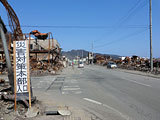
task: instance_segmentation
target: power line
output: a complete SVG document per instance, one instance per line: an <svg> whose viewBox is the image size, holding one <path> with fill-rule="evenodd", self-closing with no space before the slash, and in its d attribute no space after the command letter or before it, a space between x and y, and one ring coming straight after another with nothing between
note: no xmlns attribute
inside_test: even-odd
<svg viewBox="0 0 160 120"><path fill-rule="evenodd" d="M149 28L149 25L131 25L127 26L123 26L119 27L114 27L114 29L122 28L125 29L145 29ZM105 34L102 36L100 36L102 37L95 40L94 41L94 42L101 41L100 39L101 39L107 35ZM108 35L114 34L116 30L113 31L111 32L112 31L108 32L106 33L111 33Z"/></svg>
<svg viewBox="0 0 160 120"><path fill-rule="evenodd" d="M121 38L107 43L93 47L95 48L99 48L104 47L108 45L110 45L117 42L121 41L126 40L126 39L136 35L144 32L148 30L149 28L146 29L142 31L138 31L127 36Z"/></svg>
<svg viewBox="0 0 160 120"><path fill-rule="evenodd" d="M109 29L115 27L113 26L55 26L57 25L53 26L39 25L21 25L21 27L28 28L60 28L64 29L62 28L67 29ZM149 26L144 25L129 25L127 26L121 26L121 28L145 28ZM10 25L5 25L8 26L12 26Z"/></svg>
<svg viewBox="0 0 160 120"><path fill-rule="evenodd" d="M142 2L142 0L138 0L134 5L134 6L129 9L125 16L124 16L113 26L119 26L117 27L112 27L115 29L113 30L112 31L109 35L113 34L114 32L115 34L115 30L116 32L118 28L123 28L122 24L128 20L131 16L137 12L137 10L138 10L142 9L146 4L147 6L147 1L145 0ZM137 27L132 26L132 28L143 28L144 27L145 29L144 25L143 27L140 25L141 26ZM97 40L93 41L95 42L100 41L98 38ZM146 28L148 28L149 26L150 25L146 25ZM131 29L131 26L130 27Z"/></svg>
<svg viewBox="0 0 160 120"><path fill-rule="evenodd" d="M135 6L132 6L124 16L119 20L117 24L120 24L120 21L124 20L133 10L137 7L141 0L139 0L133 5Z"/></svg>
<svg viewBox="0 0 160 120"><path fill-rule="evenodd" d="M134 6L130 9L129 10L125 16L123 16L118 22L120 23L118 25L120 26L129 19L130 19L131 15L132 16L138 11L147 5L148 2L145 0L142 2L142 0L138 0Z"/></svg>
<svg viewBox="0 0 160 120"><path fill-rule="evenodd" d="M140 27L136 26L124 27L119 27L117 28L122 28L129 29L127 28L132 29L148 29L150 27L146 25L147 26L138 26ZM107 34L102 35L104 36L100 36L102 37L95 40L94 41L94 42L98 42L102 40L101 39ZM113 31L107 32L111 34L108 34L111 36L112 35L117 31L115 30Z"/></svg>

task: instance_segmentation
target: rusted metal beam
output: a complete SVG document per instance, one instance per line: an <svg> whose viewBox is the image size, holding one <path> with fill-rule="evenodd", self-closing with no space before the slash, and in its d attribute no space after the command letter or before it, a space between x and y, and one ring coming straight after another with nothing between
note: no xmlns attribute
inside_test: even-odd
<svg viewBox="0 0 160 120"><path fill-rule="evenodd" d="M23 37L22 31L20 25L20 23L16 14L13 9L9 4L7 1L8 0L0 0L0 1L4 6L8 14L9 26L11 29L14 35L16 41L17 40L21 40Z"/></svg>

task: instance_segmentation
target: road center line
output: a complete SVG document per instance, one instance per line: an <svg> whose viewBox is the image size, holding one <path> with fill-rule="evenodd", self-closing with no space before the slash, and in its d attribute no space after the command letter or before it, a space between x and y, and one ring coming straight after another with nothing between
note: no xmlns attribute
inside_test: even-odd
<svg viewBox="0 0 160 120"><path fill-rule="evenodd" d="M102 105L102 103L88 98L83 98L84 100L97 104Z"/></svg>
<svg viewBox="0 0 160 120"><path fill-rule="evenodd" d="M153 86L143 83L139 82L136 82L138 81L124 79L125 80L139 84L144 86L151 87Z"/></svg>

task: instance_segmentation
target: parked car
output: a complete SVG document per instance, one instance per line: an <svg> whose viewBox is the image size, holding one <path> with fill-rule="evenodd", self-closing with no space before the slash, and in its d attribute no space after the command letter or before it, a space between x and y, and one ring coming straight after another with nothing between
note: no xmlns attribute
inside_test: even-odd
<svg viewBox="0 0 160 120"><path fill-rule="evenodd" d="M84 64L81 60L78 64L78 68L84 68Z"/></svg>
<svg viewBox="0 0 160 120"><path fill-rule="evenodd" d="M116 63L112 62L108 62L107 67L108 68L117 68L117 67Z"/></svg>

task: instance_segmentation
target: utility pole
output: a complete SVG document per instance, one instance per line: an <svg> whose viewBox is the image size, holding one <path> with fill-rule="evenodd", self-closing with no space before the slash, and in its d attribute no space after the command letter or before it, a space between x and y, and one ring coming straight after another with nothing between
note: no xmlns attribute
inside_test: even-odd
<svg viewBox="0 0 160 120"><path fill-rule="evenodd" d="M153 64L152 51L152 0L150 0L150 2L149 7L150 5L149 9L149 13L150 19L149 17L150 21L150 68L152 73L153 69Z"/></svg>
<svg viewBox="0 0 160 120"><path fill-rule="evenodd" d="M83 49L82 51L82 60L83 58Z"/></svg>
<svg viewBox="0 0 160 120"><path fill-rule="evenodd" d="M92 65L93 63L93 39L92 41Z"/></svg>
<svg viewBox="0 0 160 120"><path fill-rule="evenodd" d="M77 59L79 54L78 51L77 49L77 51Z"/></svg>

